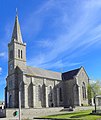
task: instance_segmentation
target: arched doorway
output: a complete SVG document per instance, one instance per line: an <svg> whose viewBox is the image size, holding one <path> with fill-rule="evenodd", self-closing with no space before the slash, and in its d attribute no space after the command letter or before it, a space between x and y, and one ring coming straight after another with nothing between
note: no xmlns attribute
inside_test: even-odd
<svg viewBox="0 0 101 120"><path fill-rule="evenodd" d="M12 95L10 95L9 98L9 106L11 109L12 105Z"/></svg>

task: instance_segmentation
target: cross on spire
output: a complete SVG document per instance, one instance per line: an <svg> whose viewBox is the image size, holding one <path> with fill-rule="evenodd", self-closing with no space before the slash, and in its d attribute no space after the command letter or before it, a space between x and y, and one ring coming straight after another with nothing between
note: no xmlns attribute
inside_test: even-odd
<svg viewBox="0 0 101 120"><path fill-rule="evenodd" d="M18 16L18 11L16 7L16 16Z"/></svg>

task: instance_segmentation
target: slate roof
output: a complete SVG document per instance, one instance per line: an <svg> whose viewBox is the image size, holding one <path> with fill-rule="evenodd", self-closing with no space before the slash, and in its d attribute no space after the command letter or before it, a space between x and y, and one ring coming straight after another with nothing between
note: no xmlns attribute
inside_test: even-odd
<svg viewBox="0 0 101 120"><path fill-rule="evenodd" d="M81 68L77 68L79 69L75 69L64 73L62 73L62 79L64 80L68 80L73 79L74 76L76 76Z"/></svg>
<svg viewBox="0 0 101 120"><path fill-rule="evenodd" d="M30 76L34 76L39 77L52 79L59 80L70 80L74 78L74 76L76 76L81 68L80 66L80 68L69 71L63 73L57 72L52 71L39 68L28 66L27 65L25 69L20 68L23 72L25 74Z"/></svg>
<svg viewBox="0 0 101 120"><path fill-rule="evenodd" d="M32 76L38 76L43 78L47 78L59 80L62 80L62 73L58 72L54 72L52 71L39 68L27 66L25 67L27 68L22 70L24 74Z"/></svg>
<svg viewBox="0 0 101 120"><path fill-rule="evenodd" d="M14 27L12 37L12 41L15 41L19 43L23 43L22 38L20 27L18 17L18 15L16 15Z"/></svg>

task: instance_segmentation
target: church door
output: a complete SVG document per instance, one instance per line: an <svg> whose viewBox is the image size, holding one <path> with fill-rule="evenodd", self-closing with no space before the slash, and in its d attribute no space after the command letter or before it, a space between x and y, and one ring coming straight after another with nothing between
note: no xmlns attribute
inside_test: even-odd
<svg viewBox="0 0 101 120"><path fill-rule="evenodd" d="M12 95L10 95L9 98L9 106L11 109L12 105Z"/></svg>

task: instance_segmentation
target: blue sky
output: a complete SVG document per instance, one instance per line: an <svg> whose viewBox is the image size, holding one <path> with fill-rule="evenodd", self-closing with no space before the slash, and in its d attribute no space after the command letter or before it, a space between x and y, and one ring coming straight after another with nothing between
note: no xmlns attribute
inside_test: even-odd
<svg viewBox="0 0 101 120"><path fill-rule="evenodd" d="M25 0L0 0L0 100L4 100L4 88L6 84L5 80L7 75L7 67L8 55L7 46L11 39L14 23L16 11L16 7L18 10L19 20L21 28L23 39L24 42L27 43L27 64L31 66L34 66L52 70L55 71L62 72L77 68L81 66L84 66L90 78L94 80L101 80L101 0Z"/></svg>

